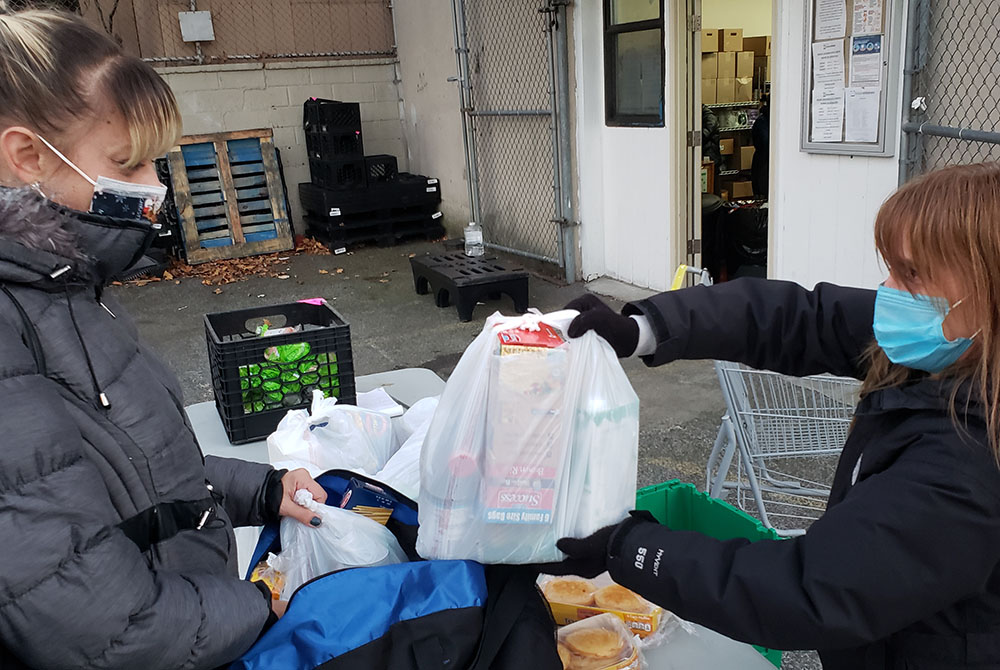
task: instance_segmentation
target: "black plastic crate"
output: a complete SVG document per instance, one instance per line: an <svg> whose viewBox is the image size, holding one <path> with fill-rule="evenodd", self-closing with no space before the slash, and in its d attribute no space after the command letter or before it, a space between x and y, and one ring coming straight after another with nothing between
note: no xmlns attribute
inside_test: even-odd
<svg viewBox="0 0 1000 670"><path fill-rule="evenodd" d="M288 410L309 407L314 389L348 404L356 403L355 383L349 324L327 304L291 303L204 315L210 368L216 405L230 441L237 444L257 440L271 433ZM257 329L265 323L271 329L301 327L302 331L273 335L257 335Z"/></svg>
<svg viewBox="0 0 1000 670"><path fill-rule="evenodd" d="M367 174L364 159L327 160L309 159L311 179L313 183L328 189L337 190L363 189L367 188Z"/></svg>
<svg viewBox="0 0 1000 670"><path fill-rule="evenodd" d="M410 239L436 240L442 238L446 233L441 221L440 214L412 213L371 220L338 222L327 219L314 218L308 215L304 217L309 233L333 249L343 246L372 243L382 247L391 246Z"/></svg>
<svg viewBox="0 0 1000 670"><path fill-rule="evenodd" d="M377 183L392 182L397 180L398 176L398 172L397 157L390 155L383 154L381 155L373 155L365 157L367 172L367 176L369 185Z"/></svg>
<svg viewBox="0 0 1000 670"><path fill-rule="evenodd" d="M346 102L315 98L311 98L304 103L303 126L307 132L348 132L361 130L361 121L360 104L355 102Z"/></svg>
<svg viewBox="0 0 1000 670"><path fill-rule="evenodd" d="M306 141L308 156L313 159L360 159L364 157L363 138L361 130L334 132L306 132Z"/></svg>
<svg viewBox="0 0 1000 670"><path fill-rule="evenodd" d="M437 179L406 173L399 173L397 181L381 183L370 183L367 190L335 190L313 183L299 183L300 202L304 210L314 216L321 217L347 215L392 207L403 207L419 205L433 205L441 202L441 191Z"/></svg>

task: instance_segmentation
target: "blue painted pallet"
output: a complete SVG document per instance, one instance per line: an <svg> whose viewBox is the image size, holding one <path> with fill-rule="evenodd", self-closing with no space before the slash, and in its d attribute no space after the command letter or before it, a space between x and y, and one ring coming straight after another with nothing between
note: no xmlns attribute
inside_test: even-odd
<svg viewBox="0 0 1000 670"><path fill-rule="evenodd" d="M285 250L294 246L277 158L270 129L187 137L168 156L175 197L187 261L193 263Z"/></svg>

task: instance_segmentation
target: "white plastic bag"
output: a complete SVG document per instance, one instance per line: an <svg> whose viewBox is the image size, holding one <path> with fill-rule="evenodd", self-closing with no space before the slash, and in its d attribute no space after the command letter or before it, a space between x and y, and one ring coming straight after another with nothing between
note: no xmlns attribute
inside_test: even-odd
<svg viewBox="0 0 1000 670"><path fill-rule="evenodd" d="M565 340L565 332L577 311L564 311L543 315L536 313L516 317L490 316L481 332L465 352L449 380L429 428L422 450L417 551L424 559L470 559L485 563L532 563L562 560L554 543L563 536L582 537L623 518L634 505L638 446L638 399L609 344L592 332L552 348L520 348L518 340L521 335L551 333L550 326ZM501 349L501 336L509 342Z"/></svg>
<svg viewBox="0 0 1000 670"><path fill-rule="evenodd" d="M434 397L423 399L414 404L400 420L408 436L402 446L389 460L383 469L376 474L374 478L416 501L420 490L420 457L423 444L435 410L438 404L438 399Z"/></svg>
<svg viewBox="0 0 1000 670"><path fill-rule="evenodd" d="M311 510L322 519L322 524L316 528L307 526L297 520L287 517L282 518L280 531L282 550L269 565L284 574L283 599L288 599L296 589L310 579L342 568L379 566L405 562L407 558L394 536L386 527L357 513L315 502L307 490L301 489L295 493L295 501Z"/></svg>
<svg viewBox="0 0 1000 670"><path fill-rule="evenodd" d="M269 459L272 463L291 461L300 463L312 471L317 470L346 469L372 476L385 465L393 451L393 437L391 419L383 414L336 402L336 398L324 398L321 391L315 391L310 410L293 410L288 412L267 440Z"/></svg>

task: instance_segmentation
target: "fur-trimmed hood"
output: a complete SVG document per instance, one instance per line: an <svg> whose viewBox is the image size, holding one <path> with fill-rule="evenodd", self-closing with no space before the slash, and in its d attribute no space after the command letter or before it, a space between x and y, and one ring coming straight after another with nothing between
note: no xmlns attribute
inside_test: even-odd
<svg viewBox="0 0 1000 670"><path fill-rule="evenodd" d="M0 282L33 284L42 287L50 284L68 268L75 281L102 285L138 261L155 236L155 229L147 222L126 220L80 212L59 206L30 189L0 187Z"/></svg>

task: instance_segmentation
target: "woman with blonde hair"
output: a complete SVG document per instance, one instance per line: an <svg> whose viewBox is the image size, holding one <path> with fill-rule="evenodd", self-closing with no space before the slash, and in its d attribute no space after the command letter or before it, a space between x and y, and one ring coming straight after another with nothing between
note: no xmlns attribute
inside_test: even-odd
<svg viewBox="0 0 1000 670"><path fill-rule="evenodd" d="M181 130L178 110L170 89L147 64L127 55L112 41L72 15L46 11L0 12L0 398L0 430L4 434L0 463L0 668L214 668L238 658L284 609L265 589L237 578L233 528L291 515L307 524L320 521L291 500L296 489L307 488L321 501L326 493L303 471L286 472L233 459L204 458L184 415L177 378L138 340L135 325L102 290L110 278L138 261L156 233L152 219L164 193L150 162L174 144Z"/></svg>
<svg viewBox="0 0 1000 670"><path fill-rule="evenodd" d="M673 531L641 513L584 539L562 539L558 545L569 557L550 571L591 575L610 569L613 579L682 616L737 639L781 649L818 649L825 669L911 668L915 669L1000 668L1000 286L1000 164L948 167L907 183L884 203L875 222L875 243L889 270L889 278L875 291L819 284L812 292L789 282L746 279L658 295L630 305L619 315L592 297L570 305L582 311L569 335L592 329L607 338L621 356L641 355L650 366L680 359L725 359L796 376L827 372L864 379L854 423L838 464L826 513L800 537L778 541L718 541L697 533Z"/></svg>

